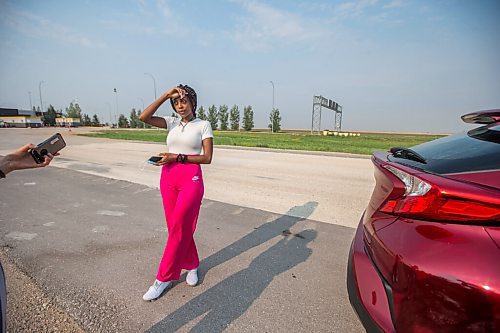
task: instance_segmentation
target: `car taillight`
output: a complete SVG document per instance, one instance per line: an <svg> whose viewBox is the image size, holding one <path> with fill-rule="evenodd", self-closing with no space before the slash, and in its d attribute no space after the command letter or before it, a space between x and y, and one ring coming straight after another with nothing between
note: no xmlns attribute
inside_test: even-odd
<svg viewBox="0 0 500 333"><path fill-rule="evenodd" d="M500 206L496 204L492 203L476 201L469 198L451 195L445 190L436 185L425 181L417 177L395 167L390 165L384 165L383 168L387 170L397 177L404 184L406 189L404 194L396 198L392 198L386 201L382 206L380 211L391 214L416 219L422 219L438 221L474 222L483 221L500 221Z"/></svg>

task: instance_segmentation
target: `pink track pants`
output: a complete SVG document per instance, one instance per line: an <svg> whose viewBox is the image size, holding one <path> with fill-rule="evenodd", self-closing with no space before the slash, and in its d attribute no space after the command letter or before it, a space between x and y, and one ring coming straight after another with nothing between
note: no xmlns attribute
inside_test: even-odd
<svg viewBox="0 0 500 333"><path fill-rule="evenodd" d="M159 265L157 277L158 281L165 281L178 280L182 269L190 270L199 267L199 258L193 236L195 231L200 207L204 192L204 186L200 164L191 164L171 163L162 167L160 183L160 189L162 196L165 215L168 232L168 238L162 259Z"/></svg>

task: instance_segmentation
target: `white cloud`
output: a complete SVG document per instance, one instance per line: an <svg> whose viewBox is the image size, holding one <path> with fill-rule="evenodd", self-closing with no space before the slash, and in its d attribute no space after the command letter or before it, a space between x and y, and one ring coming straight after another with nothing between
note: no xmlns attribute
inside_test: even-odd
<svg viewBox="0 0 500 333"><path fill-rule="evenodd" d="M183 37L190 35L192 27L186 23L182 16L176 12L175 16L170 6L166 0L157 0L157 7L163 19L162 25L160 29L159 28L159 33L168 35L172 36Z"/></svg>
<svg viewBox="0 0 500 333"><path fill-rule="evenodd" d="M158 0L157 3L159 10L160 8L161 13L164 17L169 19L173 18L172 11L166 0Z"/></svg>
<svg viewBox="0 0 500 333"><path fill-rule="evenodd" d="M235 30L229 33L235 41L247 49L265 49L277 42L282 42L289 43L315 39L326 34L326 30L298 15L272 7L269 5L250 0L235 1L241 4L246 11L246 16L236 18L236 23Z"/></svg>
<svg viewBox="0 0 500 333"><path fill-rule="evenodd" d="M119 31L134 35L151 35L160 38L168 37L170 41L177 39L185 39L192 36L192 41L202 46L209 46L214 37L214 33L197 27L184 16L182 12L174 10L177 3L172 4L172 1L164 0L156 0L148 2L147 0L137 0L139 15L135 12L125 12L120 14L118 18L102 20L101 21L105 26L116 31ZM127 17L126 21L122 17Z"/></svg>
<svg viewBox="0 0 500 333"><path fill-rule="evenodd" d="M147 26L143 24L139 24L121 21L115 20L101 20L100 22L105 26L113 30L126 32L132 34L142 34L149 35L153 34L157 32L155 28L151 26Z"/></svg>
<svg viewBox="0 0 500 333"><path fill-rule="evenodd" d="M95 40L84 34L76 32L63 25L55 23L43 17L24 11L19 11L7 6L2 6L0 13L0 19L7 25L20 32L29 36L38 37L42 37L54 40L61 43L66 43L78 45L88 48L101 48L106 47L106 43L96 40Z"/></svg>
<svg viewBox="0 0 500 333"><path fill-rule="evenodd" d="M403 0L392 0L387 4L382 7L386 9L387 9L403 7L404 3L403 4Z"/></svg>
<svg viewBox="0 0 500 333"><path fill-rule="evenodd" d="M139 13L150 16L154 15L154 13L150 8L149 3L148 5L148 0L136 0L137 4L137 9Z"/></svg>
<svg viewBox="0 0 500 333"><path fill-rule="evenodd" d="M147 0L137 0L140 6L142 7L146 7L147 5Z"/></svg>
<svg viewBox="0 0 500 333"><path fill-rule="evenodd" d="M345 2L336 6L335 11L336 14L342 16L358 16L362 14L365 10L378 4L378 0L358 0L356 1Z"/></svg>
<svg viewBox="0 0 500 333"><path fill-rule="evenodd" d="M384 3L379 2L379 0L355 0L357 1L352 1L340 3L334 8L333 13L334 20L358 19L378 24L381 23L395 25L403 23L399 16L395 14L394 10L407 5L407 3L402 0L389 0Z"/></svg>

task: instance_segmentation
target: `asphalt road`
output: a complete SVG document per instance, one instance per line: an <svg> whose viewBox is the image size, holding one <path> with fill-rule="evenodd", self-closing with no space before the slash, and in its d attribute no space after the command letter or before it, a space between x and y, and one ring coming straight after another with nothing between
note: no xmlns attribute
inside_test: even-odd
<svg viewBox="0 0 500 333"><path fill-rule="evenodd" d="M305 152L294 153L278 151L223 148L215 145L213 163L203 167L206 198L231 204L285 214L291 206L301 205L305 202L312 200L318 202L318 206L309 218L319 221L355 228L371 194L374 185L373 166L368 157L331 153L313 154ZM60 129L68 145L54 162L54 166L115 179L124 180L157 188L159 181L159 169L144 162L151 156L166 150L165 144L111 140L82 137L74 134L87 130L79 128L69 132L65 129ZM35 144L42 141L54 133L57 129L0 129L0 155L8 153L12 148L30 142Z"/></svg>
<svg viewBox="0 0 500 333"><path fill-rule="evenodd" d="M214 165L204 167L207 194L203 203L195 237L200 255L201 284L193 288L180 281L157 301L146 303L140 298L153 281L166 238L160 194L155 187L158 180L157 169L142 164L143 158L163 147L155 144L126 143L75 137L63 132L69 144L53 167L9 174L0 184L0 242L10 259L44 291L47 296L88 332L256 332L359 332L363 331L349 304L345 284L347 254L354 229L340 224L356 223L367 201L358 207L352 202L338 203L357 195L348 192L343 199L337 197L335 207L345 207L354 220L347 223L349 215L338 217L339 212L317 213L328 202L320 195L311 194L311 184L323 177L337 184L348 183L351 176L353 192L367 186L354 202L372 190L370 169L369 180L355 179L356 167L364 171L370 160L332 156L216 149ZM46 136L43 130L1 130L0 135L0 154L27 141L38 142ZM307 173L300 175L301 169L289 171L289 158L310 163L305 165L319 175L309 178ZM250 186L261 187L260 192L244 191L245 181L232 180L238 177L264 180ZM340 181L337 172L316 169L323 159L336 170L344 163L352 172L340 171ZM279 187L294 177L301 179L300 184ZM273 209L258 209L251 207L263 201ZM261 168L252 158L264 163L273 162L270 168ZM210 186L220 186L225 183L225 188L210 192ZM288 193L301 187L306 194ZM281 173L283 180L267 176ZM241 170L243 164L254 171ZM232 200L217 200L226 195ZM326 221L320 222L313 216L319 216Z"/></svg>

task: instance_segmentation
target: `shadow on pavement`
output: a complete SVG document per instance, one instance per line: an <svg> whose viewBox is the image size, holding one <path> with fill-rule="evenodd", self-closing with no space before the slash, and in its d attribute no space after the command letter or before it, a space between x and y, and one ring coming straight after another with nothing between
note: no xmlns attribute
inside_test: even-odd
<svg viewBox="0 0 500 333"><path fill-rule="evenodd" d="M252 260L248 267L228 277L198 296L188 302L151 327L147 332L175 332L196 318L204 316L193 328L190 332L222 332L234 321L242 315L262 293L275 277L284 272L307 260L312 255L312 250L307 247L308 243L315 239L317 232L310 229L304 230L296 234L291 233L289 229L312 214L318 204L317 202L309 202L303 205L291 208L286 214L270 222L263 224L247 235L205 259L200 264L200 274L205 274L212 268L236 257L248 250L264 243L278 236L282 236L282 239Z"/></svg>

